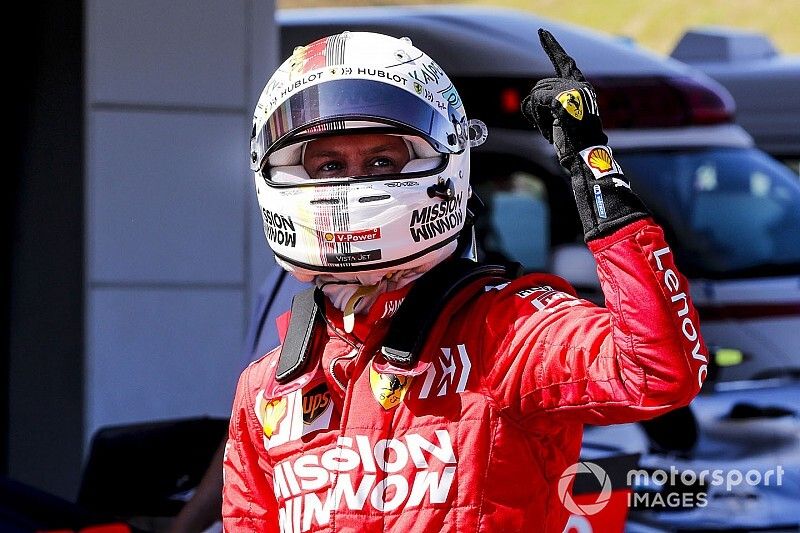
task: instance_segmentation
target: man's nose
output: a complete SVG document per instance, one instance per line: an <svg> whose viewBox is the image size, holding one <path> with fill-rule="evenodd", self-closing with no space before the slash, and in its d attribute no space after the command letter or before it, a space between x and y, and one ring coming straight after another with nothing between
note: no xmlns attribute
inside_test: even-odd
<svg viewBox="0 0 800 533"><path fill-rule="evenodd" d="M368 165L360 163L354 163L348 168L352 169L350 174L354 176L360 176L369 175L370 171L370 167Z"/></svg>

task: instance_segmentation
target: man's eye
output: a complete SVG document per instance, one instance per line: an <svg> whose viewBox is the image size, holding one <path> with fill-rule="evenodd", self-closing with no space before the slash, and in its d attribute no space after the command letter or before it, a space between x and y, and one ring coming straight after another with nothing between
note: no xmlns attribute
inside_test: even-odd
<svg viewBox="0 0 800 533"><path fill-rule="evenodd" d="M387 157L378 157L372 161L371 166L378 167L395 167L395 162L391 159Z"/></svg>
<svg viewBox="0 0 800 533"><path fill-rule="evenodd" d="M330 161L323 164L318 167L318 171L323 172L329 172L341 170L343 168L340 162L336 161Z"/></svg>

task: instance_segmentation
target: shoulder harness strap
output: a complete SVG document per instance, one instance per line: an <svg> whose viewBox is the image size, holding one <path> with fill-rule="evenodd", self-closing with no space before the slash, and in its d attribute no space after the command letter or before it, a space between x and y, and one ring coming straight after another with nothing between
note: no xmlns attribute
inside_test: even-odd
<svg viewBox="0 0 800 533"><path fill-rule="evenodd" d="M389 363L404 368L411 368L417 363L422 348L431 330L448 302L468 285L482 278L500 278L511 280L521 276L521 266L518 262L505 265L481 264L465 258L458 258L440 263L416 281L393 318L382 347L381 352ZM322 292L317 289L309 289L296 295L293 300L288 331L280 353L275 379L280 383L287 383L302 374L311 357L310 350L315 326L322 323L320 312L324 305Z"/></svg>
<svg viewBox="0 0 800 533"><path fill-rule="evenodd" d="M301 375L307 365L310 358L310 350L313 338L313 332L315 325L321 321L320 309L323 304L322 291L316 288L310 288L295 295L292 300L291 313L287 333L281 348L276 373L276 380L280 383L286 383Z"/></svg>
<svg viewBox="0 0 800 533"><path fill-rule="evenodd" d="M415 282L393 319L381 349L383 355L389 363L404 368L410 368L416 365L422 348L431 330L448 302L468 285L482 278L496 278L513 279L521 275L521 265L514 263L507 265L481 264L462 257L439 264Z"/></svg>

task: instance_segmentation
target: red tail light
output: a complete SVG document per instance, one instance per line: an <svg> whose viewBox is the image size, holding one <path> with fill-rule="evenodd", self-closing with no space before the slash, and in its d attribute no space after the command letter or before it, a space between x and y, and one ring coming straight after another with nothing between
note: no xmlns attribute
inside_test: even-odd
<svg viewBox="0 0 800 533"><path fill-rule="evenodd" d="M500 103L502 111L506 113L520 113L521 99L520 89L513 87L507 87L509 88L502 89L500 93Z"/></svg>
<svg viewBox="0 0 800 533"><path fill-rule="evenodd" d="M715 124L733 121L734 106L733 101L727 92L689 77L675 77L673 78L600 78L590 80L596 89L600 111L604 127L610 129L652 128Z"/></svg>
<svg viewBox="0 0 800 533"><path fill-rule="evenodd" d="M726 123L733 121L734 109L733 99L725 89L702 79L687 77L597 77L589 80L596 89L599 107L604 127L610 129L664 128ZM490 126L517 129L531 129L529 125L521 115L520 104L523 96L528 94L538 77L526 78L473 77L455 78L454 82L469 114L484 121Z"/></svg>
<svg viewBox="0 0 800 533"><path fill-rule="evenodd" d="M675 78L673 81L677 89L681 91L685 98L691 111L691 122L698 125L730 122L734 121L735 107L734 100L728 91L721 87L710 87L692 78Z"/></svg>

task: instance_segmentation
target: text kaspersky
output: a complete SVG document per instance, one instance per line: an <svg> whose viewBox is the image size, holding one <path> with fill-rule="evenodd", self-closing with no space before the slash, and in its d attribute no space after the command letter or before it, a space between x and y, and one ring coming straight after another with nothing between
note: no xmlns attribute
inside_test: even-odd
<svg viewBox="0 0 800 533"><path fill-rule="evenodd" d="M657 267L660 272L664 272L664 284L673 295L670 300L673 304L682 300L682 304L677 312L678 319L682 319L681 326L682 335L691 343L695 343L691 352L693 359L701 361L703 363L698 369L697 374L698 386L701 387L708 371L707 366L708 360L706 355L700 353L701 347L699 332L696 325L688 315L689 311L689 306L687 294L680 286L679 279L674 270L667 268L662 264L661 257L672 252L669 247L665 247L654 252L654 257Z"/></svg>
<svg viewBox="0 0 800 533"><path fill-rule="evenodd" d="M456 471L456 460L450 437L446 429L435 430L435 442L430 441L418 434L408 434L399 439L382 439L371 445L368 435L339 436L337 447L326 451L319 456L310 454L276 464L274 468L274 492L279 505L279 520L282 533L293 533L310 530L313 524L323 525L328 523L331 512L343 505L352 510L362 510L366 504L378 511L388 512L401 508L420 506L426 498L432 503L446 503ZM416 470L412 480L398 473L406 467L410 460Z"/></svg>

